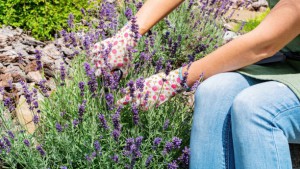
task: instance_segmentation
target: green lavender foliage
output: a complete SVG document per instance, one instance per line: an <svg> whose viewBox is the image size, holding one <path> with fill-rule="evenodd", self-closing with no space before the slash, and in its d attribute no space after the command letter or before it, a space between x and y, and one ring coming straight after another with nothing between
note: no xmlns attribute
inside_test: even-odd
<svg viewBox="0 0 300 169"><path fill-rule="evenodd" d="M12 146L8 152L2 149L0 153L0 158L4 163L4 167L13 168L60 168L65 165L68 168L122 168L132 163L132 157L127 157L123 155L127 138L136 138L142 135L143 139L140 149L141 153L141 157L136 160L134 168L147 168L145 162L149 155L153 155L153 159L148 168L167 168L167 164L175 160L177 160L185 146L189 146L189 140L193 113L192 106L188 105L186 98L181 95L173 98L168 102L158 107L153 107L146 111L139 110L139 121L138 125L134 125L131 105L125 106L121 111L120 116L122 128L120 137L118 141L114 140L112 136L113 126L112 117L116 111L117 105L113 110L109 110L105 100L105 94L109 92L114 95L114 102L123 97L119 89L124 88L130 79L136 79L140 77L149 77L155 73L155 61L161 58L165 61L170 59L173 60L173 68L188 62L187 55L192 54L198 46L205 46L205 50L195 54L196 58L201 58L222 44L222 27L214 22L212 16L201 13L198 8L188 9L188 1L186 1L167 18L171 24L170 28L164 20L160 22L150 31L155 32L155 42L154 47L150 47L149 52L157 51L152 61L146 62L139 59L145 47L145 39L150 38L145 35L140 41L137 47L137 51L134 55L134 63L137 67L131 67L129 71L129 75L120 81L119 88L115 91L103 88L103 79L98 78L98 84L97 97L93 97L87 86L85 86L84 97L80 96L79 82L85 82L86 85L89 79L86 75L83 64L89 61L84 51L72 61L71 68L67 71L68 79L62 87L59 75L57 78L57 89L53 92L49 98L45 98L40 104L41 112L41 119L34 134L30 134L23 132L19 129L15 129L12 120L6 120L0 129L1 136L9 138L7 131L12 130L15 135L15 139L10 139ZM176 41L180 35L182 40L174 56L170 56L171 52L168 50L168 43L164 37L167 31L170 32L170 37ZM176 148L169 153L165 154L163 152L165 144L171 141L174 137L178 137L183 140L179 149ZM78 118L78 108L85 99L87 101L83 117L83 121L76 127L73 126L73 120ZM134 8L131 4L124 5L120 8L119 27L121 27L128 21L124 15L124 7L128 6ZM109 126L108 130L103 128L98 118L98 114L103 114L105 117ZM162 138L162 143L155 149L153 149L153 142L156 137ZM36 145L41 145L46 153L44 157L36 150ZM95 141L99 141L101 148L100 152L96 151L94 147ZM117 163L112 160L113 155L119 155L119 162ZM97 152L97 156L88 161L86 158L91 156L93 152ZM196 29L192 27L199 19L202 23ZM62 132L59 132L56 127L57 122L62 126ZM31 145L28 147L22 142L27 138ZM169 124L166 129L162 128L167 120L169 120ZM191 11L199 18L191 19ZM0 108L1 116L5 110ZM66 113L61 117L62 111ZM117 30L113 30L111 35ZM179 163L180 167L184 165ZM22 130L25 130L24 125Z"/></svg>

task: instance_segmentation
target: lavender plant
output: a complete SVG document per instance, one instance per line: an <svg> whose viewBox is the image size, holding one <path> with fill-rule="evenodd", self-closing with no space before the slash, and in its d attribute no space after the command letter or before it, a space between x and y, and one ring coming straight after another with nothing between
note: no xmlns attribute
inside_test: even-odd
<svg viewBox="0 0 300 169"><path fill-rule="evenodd" d="M12 168L127 168L188 168L189 154L189 136L192 119L192 107L187 106L184 96L175 97L168 103L146 110L141 110L135 105L121 106L116 104L116 100L122 98L122 89L128 87L133 97L139 97L132 94L137 90L142 90L144 85L144 77L148 77L156 72L164 71L168 74L171 69L188 62L196 58L200 58L213 50L222 43L221 39L223 31L219 23L222 17L230 5L229 1L214 1L214 3L204 0L197 4L192 1L186 1L164 20L159 23L145 36L139 39L137 47L128 53L133 61L130 67L128 76L120 81L117 75L102 71L102 77L96 77L93 65L89 63L91 56L90 48L93 43L103 40L112 35L129 20L133 18L133 14L141 7L143 2L127 0L123 3L110 3L104 0L99 8L99 11L81 11L89 26L89 30L83 30L84 34L74 41L75 36L74 32L61 31L65 43L78 52L80 45L84 50L75 57L68 72L62 64L60 75L57 80L58 89L38 105L34 96L35 90L31 91L22 82L27 101L34 114L33 120L36 126L36 131L32 134L26 133L26 126L15 127L13 120L4 120L3 114L11 109L10 104L0 105L1 119L0 156L5 166ZM74 29L73 18L71 14L68 24ZM91 20L92 16L98 17L98 23ZM41 91L46 92L42 86ZM136 29L133 25L132 29Z"/></svg>

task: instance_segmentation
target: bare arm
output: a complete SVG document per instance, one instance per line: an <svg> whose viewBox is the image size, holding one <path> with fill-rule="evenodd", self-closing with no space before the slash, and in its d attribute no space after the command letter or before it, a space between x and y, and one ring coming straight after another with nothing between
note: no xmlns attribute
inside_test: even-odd
<svg viewBox="0 0 300 169"><path fill-rule="evenodd" d="M188 75L187 84L190 86L198 80L201 73L204 72L205 78L212 76L219 73L236 70L238 69L257 62L274 54L282 48L289 42L295 38L300 32L300 3L296 0L281 0L272 10L262 23L254 30L240 37L221 47L204 58L196 61L193 63L188 71ZM184 66L183 73L188 69Z"/></svg>
<svg viewBox="0 0 300 169"><path fill-rule="evenodd" d="M158 22L172 11L184 1L182 0L147 0L146 2L138 12L136 15L137 19L137 23L139 26L139 32L141 35L145 34L148 30Z"/></svg>

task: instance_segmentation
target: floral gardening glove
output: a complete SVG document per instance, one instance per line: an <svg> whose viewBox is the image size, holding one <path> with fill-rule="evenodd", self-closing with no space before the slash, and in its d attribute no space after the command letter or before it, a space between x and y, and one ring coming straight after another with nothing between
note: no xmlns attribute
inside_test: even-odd
<svg viewBox="0 0 300 169"><path fill-rule="evenodd" d="M114 36L101 42L96 43L93 47L92 52L92 60L95 66L96 70L96 76L100 76L101 75L101 71L104 70L107 72L111 72L115 70L122 70L123 75L127 75L127 69L131 59L127 54L128 49L135 47L140 36L138 32L138 27L135 23L135 20L133 20L126 25Z"/></svg>
<svg viewBox="0 0 300 169"><path fill-rule="evenodd" d="M129 103L133 103L134 104L138 107L139 105L142 109L146 110L150 107L156 104L158 106L165 102L169 99L174 96L178 93L185 91L185 86L184 88L181 84L182 81L179 75L180 69L179 69L172 71L167 75L163 72L152 76L144 80L144 79L137 79L135 84L133 81L128 82L128 87L124 90L125 96L117 102L118 105L122 104L125 105Z"/></svg>

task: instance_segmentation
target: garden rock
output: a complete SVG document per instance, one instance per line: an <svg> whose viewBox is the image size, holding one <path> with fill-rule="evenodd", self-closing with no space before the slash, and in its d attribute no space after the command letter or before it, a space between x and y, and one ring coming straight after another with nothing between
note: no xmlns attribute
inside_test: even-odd
<svg viewBox="0 0 300 169"><path fill-rule="evenodd" d="M32 81L36 83L41 82L39 81L43 80L41 73L38 71L34 71L36 72L29 72L27 75L31 82Z"/></svg>
<svg viewBox="0 0 300 169"><path fill-rule="evenodd" d="M17 105L16 112L17 117L20 124L26 128L28 133L32 134L34 132L35 128L35 126L32 120L33 118L33 112L29 109L29 105L28 105L24 96L21 96Z"/></svg>
<svg viewBox="0 0 300 169"><path fill-rule="evenodd" d="M47 81L45 85L50 86L49 89L55 89L55 85L54 80L51 80L60 67L60 63L67 63L71 60L67 59L63 60L61 55L63 54L65 58L72 58L72 50L65 47L62 38L56 39L56 41L50 42L45 43L37 40L31 37L24 33L21 29L17 28L17 29L7 26L3 26L0 30L0 87L5 87L5 94L13 94L14 98L20 98L22 93L22 88L19 84L17 89L15 89L19 92L12 93L13 91L9 89L9 81L13 81L13 86L16 86L21 80L28 84L32 82L36 84L42 79L46 79ZM43 78L41 74L37 69L37 61L35 55L37 49L42 52L41 60L43 68L44 76ZM62 51L58 49L54 44L58 43L62 50Z"/></svg>
<svg viewBox="0 0 300 169"><path fill-rule="evenodd" d="M258 1L251 4L252 7L256 10L258 10L262 7L268 7L268 2L265 0L258 0Z"/></svg>

